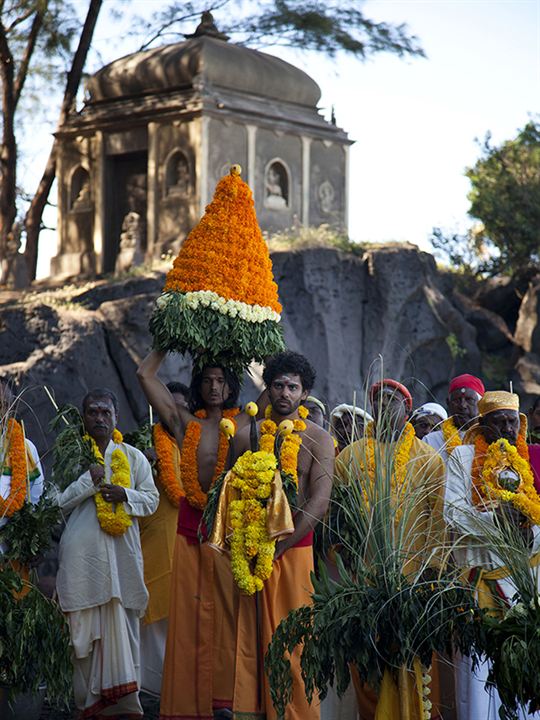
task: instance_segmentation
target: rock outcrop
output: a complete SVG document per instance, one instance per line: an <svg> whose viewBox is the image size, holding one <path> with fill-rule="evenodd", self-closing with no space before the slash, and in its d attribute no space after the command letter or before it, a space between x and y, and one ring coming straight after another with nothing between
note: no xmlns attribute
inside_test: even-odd
<svg viewBox="0 0 540 720"><path fill-rule="evenodd" d="M526 394L540 393L540 279L532 280L522 301L508 283L464 293L456 291L452 276L439 273L432 257L411 245L380 246L359 255L326 248L273 253L274 270L284 308L283 321L287 346L304 353L315 365L318 377L315 392L331 405L346 401L364 404L366 386L382 374L395 377L410 385L416 405L433 398L444 402L449 377L465 371L483 375L488 387L502 387L512 378L515 389ZM153 302L163 286L164 274L154 273L125 280L100 280L86 286L58 289L44 288L24 297L14 292L0 294L0 375L11 377L22 392L22 411L28 432L45 454L52 442L47 425L55 412L42 387L47 384L59 403L79 403L87 389L105 385L116 392L120 401L120 429L129 431L149 413L136 379L135 369L152 344L147 325ZM163 379L190 381L189 359L171 355L163 366ZM257 375L245 381L243 397L253 397L258 382ZM486 302L492 293L495 309ZM503 302L512 299L511 311Z"/></svg>

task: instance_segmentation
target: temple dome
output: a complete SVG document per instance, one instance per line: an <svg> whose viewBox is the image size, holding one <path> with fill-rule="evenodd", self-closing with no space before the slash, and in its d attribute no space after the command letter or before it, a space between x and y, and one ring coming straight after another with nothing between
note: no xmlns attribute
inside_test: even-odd
<svg viewBox="0 0 540 720"><path fill-rule="evenodd" d="M312 107L316 106L320 98L320 88L310 76L294 66L278 58L262 52L237 45L205 34L182 42L128 55L105 66L90 78L87 85L89 96L88 104L117 99L195 88L202 92L205 87L210 86Z"/></svg>

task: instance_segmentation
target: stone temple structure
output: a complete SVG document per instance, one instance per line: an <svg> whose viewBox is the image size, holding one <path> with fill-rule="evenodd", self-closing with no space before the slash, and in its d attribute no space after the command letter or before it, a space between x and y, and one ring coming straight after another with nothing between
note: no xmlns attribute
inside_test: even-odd
<svg viewBox="0 0 540 720"><path fill-rule="evenodd" d="M87 81L87 99L80 113L73 113L58 133L59 249L50 269L54 276L114 271L118 256L149 259L177 249L201 216L220 177L236 162L243 166L243 176L253 190L259 222L263 230L273 231L292 227L327 224L345 229L347 214L347 159L350 142L345 132L324 119L317 110L320 87L304 72L276 57L230 43L216 28L208 12L192 37L185 41L122 57L101 69Z"/></svg>

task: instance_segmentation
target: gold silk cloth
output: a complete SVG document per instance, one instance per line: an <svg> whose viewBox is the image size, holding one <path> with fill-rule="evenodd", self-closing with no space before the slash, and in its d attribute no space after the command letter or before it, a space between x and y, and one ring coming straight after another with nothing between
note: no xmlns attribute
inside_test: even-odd
<svg viewBox="0 0 540 720"><path fill-rule="evenodd" d="M276 470L274 476L271 494L267 507L267 530L270 538L277 541L293 533L295 528L292 513L284 491L280 471ZM232 526L230 518L230 503L234 500L240 499L240 491L232 486L233 472L229 471L224 479L212 530L208 540L209 545L221 551L227 550L232 534Z"/></svg>

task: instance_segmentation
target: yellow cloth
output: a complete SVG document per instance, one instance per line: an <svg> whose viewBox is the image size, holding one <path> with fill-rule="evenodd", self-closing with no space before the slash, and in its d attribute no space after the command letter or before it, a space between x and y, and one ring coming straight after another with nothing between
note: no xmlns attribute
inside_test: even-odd
<svg viewBox="0 0 540 720"><path fill-rule="evenodd" d="M410 560L404 564L403 571L405 575L416 571L428 553L432 553L431 565L438 566L443 560L445 541L445 525L443 515L445 480L445 466L439 455L429 446L415 437L412 444L404 482L409 490L417 495L418 501L410 514L404 536L410 538L411 543L407 549ZM336 482L347 483L357 475L357 471L367 456L366 439L362 439L345 448L336 459ZM379 455L383 461L388 453L383 447ZM379 457L376 449L375 458Z"/></svg>
<svg viewBox="0 0 540 720"><path fill-rule="evenodd" d="M503 617L499 599L493 594L493 587L488 583L508 578L510 574L507 566L502 566L492 570L486 570L481 568L477 568L478 572L474 582L478 604L483 609L489 610L491 615ZM531 568L537 567L540 563L540 552L532 556L529 562ZM465 580L469 577L470 569L465 573Z"/></svg>
<svg viewBox="0 0 540 720"><path fill-rule="evenodd" d="M478 403L478 408L479 414L483 416L491 412L502 410L510 410L519 412L519 395L505 391L487 391Z"/></svg>
<svg viewBox="0 0 540 720"><path fill-rule="evenodd" d="M155 481L160 497L158 507L154 515L139 518L139 525L144 568L144 581L149 594L149 599L144 620L146 624L168 618L173 557L176 535L178 508L170 502L159 480L159 474ZM172 447L173 451L173 463L176 477L180 479L180 453L175 442Z"/></svg>
<svg viewBox="0 0 540 720"><path fill-rule="evenodd" d="M415 437L412 443L404 481L410 492L418 493L414 509L408 518L404 536L410 538L410 544L405 549L409 559L404 562L403 571L405 575L416 572L427 555L431 554L430 564L436 566L442 564L445 544L445 525L443 517L445 466L439 455L432 448ZM414 672L399 668L397 684L389 670L385 671L378 696L361 682L353 671L353 676L361 720L419 720L423 717L421 713L421 677L419 661L414 660ZM361 439L344 449L336 460L336 482L349 483L356 477L362 483L357 471L367 456L367 439ZM383 463L390 454L386 447L382 447L379 454L376 449L375 458L380 457ZM434 696L432 716L437 717L436 700Z"/></svg>
<svg viewBox="0 0 540 720"><path fill-rule="evenodd" d="M289 505L283 488L280 471L276 470L274 477L271 496L267 508L267 527L270 538L278 541L294 532L294 523ZM208 540L209 545L219 550L226 550L232 533L232 528L229 513L230 504L232 500L239 499L240 495L239 491L231 485L232 474L230 470L224 479L211 534Z"/></svg>

